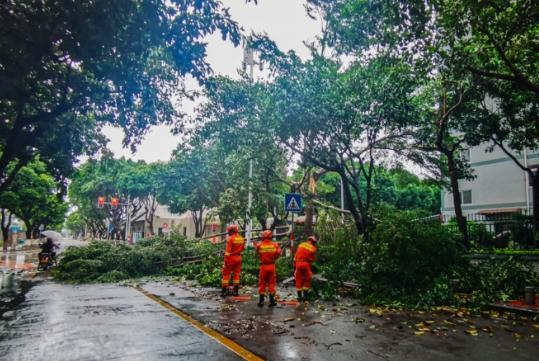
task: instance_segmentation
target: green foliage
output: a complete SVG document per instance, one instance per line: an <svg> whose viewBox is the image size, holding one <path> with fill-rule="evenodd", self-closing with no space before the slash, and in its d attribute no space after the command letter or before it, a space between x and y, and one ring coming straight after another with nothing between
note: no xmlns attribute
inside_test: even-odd
<svg viewBox="0 0 539 361"><path fill-rule="evenodd" d="M124 145L137 144L151 125L178 121L180 115L175 106L185 95L184 77L190 75L202 83L211 71L206 61L206 36L218 32L238 46L240 39L239 28L221 2L216 0L188 1L141 0L84 2L76 1L31 1L5 3L0 9L0 22L5 30L0 36L2 67L0 78L3 85L0 90L0 180L0 188L11 179L8 175L17 173L17 167L10 173L6 171L8 163L17 162L23 165L38 154L60 175L69 175L74 161L82 154L92 154L106 143L100 131L105 124L121 127L125 134Z"/></svg>
<svg viewBox="0 0 539 361"><path fill-rule="evenodd" d="M364 261L360 279L365 279L363 292L379 300L395 298L413 298L421 292L430 289L434 285L437 278L448 273L461 262L461 258L463 251L457 238L437 221L431 222L422 222L417 219L417 214L406 212L399 212L387 208L377 214L381 220L373 230L371 242L364 245L363 253Z"/></svg>
<svg viewBox="0 0 539 361"><path fill-rule="evenodd" d="M531 249L527 250L523 249L510 249L505 248L501 249L482 249L474 250L474 253L483 254L507 255L519 255L523 256L530 255L536 256L535 255L539 256L539 250L535 249Z"/></svg>
<svg viewBox="0 0 539 361"><path fill-rule="evenodd" d="M168 206L171 211L180 214L187 211L191 212L195 225L195 237L201 237L203 233L208 210L217 206L220 194L224 191L226 178L225 173L224 158L219 148L213 145L198 144L191 147L181 146L176 150L172 160L164 167L157 180L159 184L157 191L157 198L159 202Z"/></svg>
<svg viewBox="0 0 539 361"><path fill-rule="evenodd" d="M441 186L437 182L430 180L423 180L414 174L401 167L389 168L378 166L375 171L372 187L372 201L374 205L387 204L395 207L401 210L423 210L431 214L439 213L440 207L440 200ZM333 206L340 207L340 176L334 172L328 172L321 176L317 183L317 195L320 200ZM365 186L365 182L362 182L362 196L366 197Z"/></svg>
<svg viewBox="0 0 539 361"><path fill-rule="evenodd" d="M473 304L484 304L518 298L523 298L525 286L539 286L539 275L533 271L532 267L522 262L515 256L510 256L504 259L494 258L487 259L476 264L471 264L460 271L457 277L457 287L459 291L469 293L472 297L467 301Z"/></svg>
<svg viewBox="0 0 539 361"><path fill-rule="evenodd" d="M85 247L71 247L63 253L55 273L58 279L71 282L87 282L116 281L122 279L139 277L163 273L165 268L180 262L184 256L188 254L188 246L183 238L167 239L156 237L156 238L140 242L131 247L124 245L114 245L108 242L94 242Z"/></svg>
<svg viewBox="0 0 539 361"><path fill-rule="evenodd" d="M190 242L174 234L171 238L156 237L136 243L133 247L122 245L114 245L108 242L94 242L86 247L72 247L65 251L55 272L56 277L61 280L71 282L115 282L126 279L154 275L164 275L185 277L186 279L195 280L200 284L206 286L219 286L221 281L221 273L223 262L223 244L214 245L208 242L200 243ZM255 285L258 279L259 261L252 247L244 251L241 284ZM291 258L280 257L277 262L277 280L282 280L289 277L293 274Z"/></svg>
<svg viewBox="0 0 539 361"><path fill-rule="evenodd" d="M216 286L220 284L221 280L221 271L223 263L223 256L215 254L215 246L202 245L200 244L194 248L195 253L203 256L203 262L190 263L166 269L166 274L185 277L191 280L196 280L199 284L207 286ZM255 253L253 247L245 250L242 261L241 284L248 285L255 285L258 280L259 264L258 257ZM292 262L290 258L282 257L276 261L277 275L278 282L290 277L293 273Z"/></svg>
<svg viewBox="0 0 539 361"><path fill-rule="evenodd" d="M417 213L399 211L393 208L385 207L377 210L375 216L377 220L370 241L366 242L345 225L340 224L341 218L336 214L322 215L317 226L317 233L322 238L314 268L330 281L330 285L317 285L319 296L329 297L335 293L342 281L356 281L360 287L354 292L363 302L368 303L425 308L437 305L455 305L482 306L491 302L521 297L525 286L538 285L539 279L529 266L514 257L503 259L486 259L477 263L469 262L459 241L460 236L449 227L442 225L437 221L422 222ZM456 296L459 292L471 295L463 299Z"/></svg>
<svg viewBox="0 0 539 361"><path fill-rule="evenodd" d="M98 160L90 159L79 167L73 176L69 189L69 197L72 204L77 206L77 217L87 224L94 237L106 236L108 224L113 226L112 233L117 237L125 234L122 230L127 215L125 206L114 209L107 206L100 209L97 205L97 198L104 195L109 201L111 197L118 197L121 203L127 203L127 199L130 198L130 206L127 212L131 213L131 220L138 218L143 214L145 218L152 218L156 205L154 201L158 186L157 178L162 172L162 164L147 164L143 161L134 161L123 158L114 159L110 153L106 153Z"/></svg>
<svg viewBox="0 0 539 361"><path fill-rule="evenodd" d="M219 198L218 213L223 223L245 219L245 204L248 198L249 187L252 191L252 217L263 226L270 217L277 225L284 217L282 195L291 188L286 183L286 169L288 152L278 145L275 141L272 128L273 120L269 118L268 103L269 105L268 86L263 83L253 83L245 79L235 80L224 77L215 77L210 81L205 94L208 100L199 110L197 119L201 126L197 134L205 141L210 138L219 149L219 158L226 174L221 181L224 185L225 191L221 193ZM249 167L252 161L252 177L249 177Z"/></svg>
<svg viewBox="0 0 539 361"><path fill-rule="evenodd" d="M74 235L82 233L85 231L85 226L86 224L84 219L80 211L77 210L77 211L70 213L67 218L65 222L65 227Z"/></svg>
<svg viewBox="0 0 539 361"><path fill-rule="evenodd" d="M50 228L55 229L61 227L67 209L67 205L63 200L63 195L61 190L53 176L48 171L45 164L39 160L34 160L18 172L13 181L4 192L0 192L0 208L8 209L12 213L24 221L27 231L27 236L30 237L42 223L48 229Z"/></svg>

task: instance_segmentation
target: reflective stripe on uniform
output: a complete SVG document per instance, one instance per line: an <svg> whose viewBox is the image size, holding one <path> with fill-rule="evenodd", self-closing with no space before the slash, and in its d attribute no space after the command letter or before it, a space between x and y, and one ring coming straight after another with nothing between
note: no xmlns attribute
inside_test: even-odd
<svg viewBox="0 0 539 361"><path fill-rule="evenodd" d="M311 252L315 252L315 247L308 243L301 243L299 246L299 248L303 248L309 250Z"/></svg>
<svg viewBox="0 0 539 361"><path fill-rule="evenodd" d="M267 245L269 246L262 245L264 246L260 246L258 251L261 253L276 252L278 248L273 245Z"/></svg>

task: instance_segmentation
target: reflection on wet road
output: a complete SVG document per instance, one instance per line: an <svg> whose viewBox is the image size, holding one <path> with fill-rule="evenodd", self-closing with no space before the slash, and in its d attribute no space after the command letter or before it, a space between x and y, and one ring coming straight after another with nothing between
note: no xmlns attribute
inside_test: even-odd
<svg viewBox="0 0 539 361"><path fill-rule="evenodd" d="M31 270L37 268L37 252L35 255L28 253L21 253L14 253L10 254L2 253L0 260L0 269L23 270Z"/></svg>
<svg viewBox="0 0 539 361"><path fill-rule="evenodd" d="M94 285L72 286L46 281L33 286L26 295L26 300L14 311L4 312L0 321L0 354L3 360L17 361L28 360L80 360L145 360L238 360L237 356L199 331L131 288L112 285Z"/></svg>

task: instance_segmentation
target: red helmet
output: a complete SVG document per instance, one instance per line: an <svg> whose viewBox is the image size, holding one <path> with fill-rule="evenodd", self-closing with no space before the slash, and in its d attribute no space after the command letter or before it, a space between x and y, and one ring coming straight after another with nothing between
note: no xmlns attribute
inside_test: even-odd
<svg viewBox="0 0 539 361"><path fill-rule="evenodd" d="M272 239L273 237L273 232L270 230L264 230L261 234L261 238L264 239Z"/></svg>
<svg viewBox="0 0 539 361"><path fill-rule="evenodd" d="M228 234L238 233L239 231L238 226L234 224L227 226L226 230Z"/></svg>
<svg viewBox="0 0 539 361"><path fill-rule="evenodd" d="M306 239L309 241L310 241L315 244L318 242L317 238L313 235L314 236L310 236Z"/></svg>

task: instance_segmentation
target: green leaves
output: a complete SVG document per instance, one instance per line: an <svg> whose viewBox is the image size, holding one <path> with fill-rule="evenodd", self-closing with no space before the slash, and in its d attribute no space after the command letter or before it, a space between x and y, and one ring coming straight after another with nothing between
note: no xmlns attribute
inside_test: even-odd
<svg viewBox="0 0 539 361"><path fill-rule="evenodd" d="M144 1L130 0L118 2L63 2L47 1L10 2L0 9L0 21L5 30L0 37L0 80L3 85L0 91L0 118L7 120L0 123L0 191L4 186L2 182L7 179L6 165L13 160L27 162L37 154L57 173L65 176L70 174L73 161L82 154L92 154L106 143L100 132L103 125L108 124L121 127L125 132L124 145L136 146L150 126L162 123L170 124L180 120L181 113L172 103L185 95L183 80L189 74L203 84L211 70L205 59L205 36L218 32L238 46L240 39L239 28L221 2L216 0L178 0L174 1L154 0Z"/></svg>
<svg viewBox="0 0 539 361"><path fill-rule="evenodd" d="M56 228L61 226L63 222L67 207L63 200L63 194L61 193L55 180L47 170L43 162L36 160L20 170L14 180L6 190L0 194L0 208L7 209L25 222L28 237L42 224L47 228Z"/></svg>

